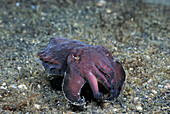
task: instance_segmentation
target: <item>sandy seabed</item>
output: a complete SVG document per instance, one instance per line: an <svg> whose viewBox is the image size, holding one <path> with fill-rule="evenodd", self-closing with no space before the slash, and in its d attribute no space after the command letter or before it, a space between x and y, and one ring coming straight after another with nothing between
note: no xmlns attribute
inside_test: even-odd
<svg viewBox="0 0 170 114"><path fill-rule="evenodd" d="M32 0L25 1L13 0L1 0L0 9L0 92L0 114L15 113L78 113L147 113L170 113L170 45L170 6L161 4L142 3L142 0L114 1L94 0L93 2L89 0L38 0L40 1ZM60 36L84 42L93 45L101 45L107 48L114 57L114 59L120 61L124 68L126 73L126 85L118 99L111 103L107 102L103 103L99 103L93 99L93 97L88 87L83 89L82 93L90 92L84 96L87 104L81 107L76 107L70 104L63 95L61 88L62 79L55 80L49 79L50 76L44 71L43 67L39 65L34 61L38 52L46 47L50 38L56 36Z"/></svg>

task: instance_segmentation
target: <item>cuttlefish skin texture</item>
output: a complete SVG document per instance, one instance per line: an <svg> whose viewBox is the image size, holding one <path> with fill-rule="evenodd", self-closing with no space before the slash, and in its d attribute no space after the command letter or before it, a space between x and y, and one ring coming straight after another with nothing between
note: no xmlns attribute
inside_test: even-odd
<svg viewBox="0 0 170 114"><path fill-rule="evenodd" d="M113 61L113 57L109 52L107 49L102 46L97 45L97 46L88 45L76 40L72 40L60 37L54 37L56 38L51 38L48 45L44 50L39 52L38 54L39 60L36 61L41 61L42 64L48 73L52 74L61 75L65 74L64 77L62 86L63 92L66 98L73 104L77 105L81 105L85 103L84 101L85 100L80 97L81 89L86 82L89 83L90 86L92 90L94 98L96 99L105 100L113 100L113 99L118 97L119 95L125 80L126 76L125 77L125 72L122 66L119 62L115 62ZM102 94L99 91L98 82L102 83L104 86L108 91L110 95L108 98L103 98Z"/></svg>

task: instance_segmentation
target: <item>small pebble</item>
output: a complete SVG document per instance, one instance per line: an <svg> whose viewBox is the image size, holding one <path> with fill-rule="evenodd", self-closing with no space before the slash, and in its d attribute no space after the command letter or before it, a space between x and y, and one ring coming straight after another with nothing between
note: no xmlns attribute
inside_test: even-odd
<svg viewBox="0 0 170 114"><path fill-rule="evenodd" d="M20 72L21 67L17 67L17 68Z"/></svg>
<svg viewBox="0 0 170 114"><path fill-rule="evenodd" d="M168 82L164 87L165 89L169 89L170 88L170 84Z"/></svg>
<svg viewBox="0 0 170 114"><path fill-rule="evenodd" d="M40 109L40 105L38 104L34 104L35 108L39 110Z"/></svg>
<svg viewBox="0 0 170 114"><path fill-rule="evenodd" d="M97 6L101 6L100 7L106 4L106 1L104 0L100 0L97 4Z"/></svg>
<svg viewBox="0 0 170 114"><path fill-rule="evenodd" d="M157 91L156 90L152 90L153 95L154 94L157 94Z"/></svg>
<svg viewBox="0 0 170 114"><path fill-rule="evenodd" d="M0 86L0 89L7 90L7 86Z"/></svg>
<svg viewBox="0 0 170 114"><path fill-rule="evenodd" d="M150 79L149 78L148 83L151 83L152 81L152 79Z"/></svg>
<svg viewBox="0 0 170 114"><path fill-rule="evenodd" d="M6 86L6 85L5 81L3 84L2 82L2 86Z"/></svg>
<svg viewBox="0 0 170 114"><path fill-rule="evenodd" d="M16 5L17 7L20 6L20 2L16 2Z"/></svg>
<svg viewBox="0 0 170 114"><path fill-rule="evenodd" d="M137 111L141 112L143 109L141 106L136 106Z"/></svg>
<svg viewBox="0 0 170 114"><path fill-rule="evenodd" d="M26 85L22 84L21 84L17 87L20 89L27 89Z"/></svg>
<svg viewBox="0 0 170 114"><path fill-rule="evenodd" d="M127 99L128 98L123 98L123 101L126 101Z"/></svg>
<svg viewBox="0 0 170 114"><path fill-rule="evenodd" d="M129 68L129 70L133 70L133 68Z"/></svg>
<svg viewBox="0 0 170 114"><path fill-rule="evenodd" d="M150 98L148 98L148 103L151 103L152 99Z"/></svg>
<svg viewBox="0 0 170 114"><path fill-rule="evenodd" d="M107 9L106 12L108 13L112 13L112 10L111 9Z"/></svg>
<svg viewBox="0 0 170 114"><path fill-rule="evenodd" d="M146 55L146 59L149 60L150 60L150 56L148 55Z"/></svg>
<svg viewBox="0 0 170 114"><path fill-rule="evenodd" d="M158 85L159 88L163 88L163 85Z"/></svg>
<svg viewBox="0 0 170 114"><path fill-rule="evenodd" d="M39 85L38 83L38 88L41 89L40 83Z"/></svg>
<svg viewBox="0 0 170 114"><path fill-rule="evenodd" d="M22 95L26 95L27 94L23 92Z"/></svg>
<svg viewBox="0 0 170 114"><path fill-rule="evenodd" d="M152 93L148 96L152 98L153 96L154 98L154 93L153 95Z"/></svg>
<svg viewBox="0 0 170 114"><path fill-rule="evenodd" d="M114 108L113 111L116 112L117 112L117 108Z"/></svg>
<svg viewBox="0 0 170 114"><path fill-rule="evenodd" d="M111 103L104 103L104 107L108 107L110 104Z"/></svg>
<svg viewBox="0 0 170 114"><path fill-rule="evenodd" d="M170 69L170 65L169 66L168 64L167 69Z"/></svg>
<svg viewBox="0 0 170 114"><path fill-rule="evenodd" d="M134 99L134 103L138 103L137 102L139 99L139 97L135 97Z"/></svg>

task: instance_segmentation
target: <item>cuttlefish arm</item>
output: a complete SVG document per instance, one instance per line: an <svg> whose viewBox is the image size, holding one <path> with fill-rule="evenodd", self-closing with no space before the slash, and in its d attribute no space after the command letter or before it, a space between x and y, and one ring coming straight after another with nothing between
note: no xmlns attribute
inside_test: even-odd
<svg viewBox="0 0 170 114"><path fill-rule="evenodd" d="M80 97L81 89L86 82L81 76L81 75L78 68L75 65L72 61L74 58L72 58L72 54L71 53L68 57L67 63L68 61L68 66L66 72L66 74L65 74L62 86L63 92L66 98L70 101L71 101L72 104L77 105L81 105L85 104L85 102L84 98L82 98Z"/></svg>

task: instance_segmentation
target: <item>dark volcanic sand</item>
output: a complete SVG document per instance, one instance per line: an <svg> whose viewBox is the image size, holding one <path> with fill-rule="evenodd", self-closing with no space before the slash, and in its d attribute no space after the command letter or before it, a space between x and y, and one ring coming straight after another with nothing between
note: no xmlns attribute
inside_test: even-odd
<svg viewBox="0 0 170 114"><path fill-rule="evenodd" d="M102 2L98 0L93 1L79 0L24 0L1 0L0 5L0 88L0 113L39 113L72 113L76 112L85 113L138 113L170 113L170 45L170 6L158 4L142 3L142 0L128 0L128 2L112 1L106 1ZM93 45L101 45L106 47L115 58L115 60L119 60L124 67L127 76L126 85L119 98L112 103L100 103L94 100L89 87L83 88L82 92L82 96L85 96L86 104L84 107L76 107L71 105L64 97L61 88L62 77L52 80L48 74L46 74L42 66L38 65L34 60L38 52L46 47L50 38L56 36L60 36L81 41Z"/></svg>

